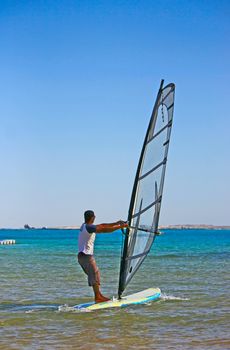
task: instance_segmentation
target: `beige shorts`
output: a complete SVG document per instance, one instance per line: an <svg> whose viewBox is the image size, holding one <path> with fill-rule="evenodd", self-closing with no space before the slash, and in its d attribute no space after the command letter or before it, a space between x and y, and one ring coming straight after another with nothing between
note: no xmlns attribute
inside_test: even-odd
<svg viewBox="0 0 230 350"><path fill-rule="evenodd" d="M86 275L88 276L88 285L91 286L95 285L96 284L100 285L100 273L95 260L93 256L91 255L87 255L81 252L82 253L78 253L78 261Z"/></svg>

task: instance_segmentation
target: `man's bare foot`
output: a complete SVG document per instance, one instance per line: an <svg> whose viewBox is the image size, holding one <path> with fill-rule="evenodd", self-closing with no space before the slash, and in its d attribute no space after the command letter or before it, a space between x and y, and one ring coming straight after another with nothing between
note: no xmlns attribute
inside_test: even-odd
<svg viewBox="0 0 230 350"><path fill-rule="evenodd" d="M99 296L95 298L95 303L106 302L104 301L109 301L110 299L102 295Z"/></svg>

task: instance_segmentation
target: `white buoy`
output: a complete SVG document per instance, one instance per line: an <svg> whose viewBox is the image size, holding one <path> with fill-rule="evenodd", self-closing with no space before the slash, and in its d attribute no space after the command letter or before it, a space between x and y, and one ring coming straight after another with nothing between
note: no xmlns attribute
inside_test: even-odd
<svg viewBox="0 0 230 350"><path fill-rule="evenodd" d="M17 243L16 242L16 241L11 239L8 239L0 241L0 244L3 245L9 245Z"/></svg>

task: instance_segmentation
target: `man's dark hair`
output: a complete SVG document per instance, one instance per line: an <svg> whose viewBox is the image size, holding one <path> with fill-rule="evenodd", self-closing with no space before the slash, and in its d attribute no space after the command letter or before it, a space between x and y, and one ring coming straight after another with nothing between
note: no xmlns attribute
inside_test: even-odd
<svg viewBox="0 0 230 350"><path fill-rule="evenodd" d="M88 210L84 212L84 216L85 222L87 222L94 216L95 216L93 211L92 210Z"/></svg>

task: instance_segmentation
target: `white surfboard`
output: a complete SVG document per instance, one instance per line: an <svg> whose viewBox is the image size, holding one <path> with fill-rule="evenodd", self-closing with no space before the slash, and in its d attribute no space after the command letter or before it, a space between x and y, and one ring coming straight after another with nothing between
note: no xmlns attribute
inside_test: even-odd
<svg viewBox="0 0 230 350"><path fill-rule="evenodd" d="M116 299L111 300L104 302L98 303L92 302L76 305L73 308L77 310L81 310L85 309L90 310L96 310L108 308L121 307L125 307L129 305L134 305L146 303L150 301L156 300L160 298L161 294L161 290L158 288L150 288L143 291L127 296L122 297L120 300Z"/></svg>

